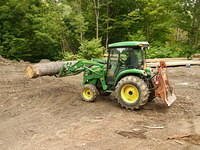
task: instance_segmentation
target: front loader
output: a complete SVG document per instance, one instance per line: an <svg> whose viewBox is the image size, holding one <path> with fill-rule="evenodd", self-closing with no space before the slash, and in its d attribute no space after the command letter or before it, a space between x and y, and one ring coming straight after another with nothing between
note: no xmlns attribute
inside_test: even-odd
<svg viewBox="0 0 200 150"><path fill-rule="evenodd" d="M66 62L62 67L59 74L59 77L74 75L79 73L84 72L83 79L83 87L81 93L83 101L91 102L95 101L97 95L109 95L113 92L119 104L124 108L133 110L138 109L145 105L149 101L150 101L156 97L169 106L176 100L173 87L169 83L165 62L160 62L157 72L152 72L151 68L147 67L145 60L146 51L149 46L148 42L129 41L127 42L121 42L110 44L108 50L108 55L107 60L78 60L75 64L71 65L70 63Z"/></svg>

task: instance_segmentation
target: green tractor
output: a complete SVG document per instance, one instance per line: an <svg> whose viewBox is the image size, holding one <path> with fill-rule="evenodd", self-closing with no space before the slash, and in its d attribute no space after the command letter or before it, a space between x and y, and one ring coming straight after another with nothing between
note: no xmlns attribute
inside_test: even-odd
<svg viewBox="0 0 200 150"><path fill-rule="evenodd" d="M154 97L158 97L164 101L169 106L175 101L176 97L174 94L173 89L169 84L168 79L166 73L166 67L164 62L161 62L158 71L154 74L146 65L145 59L146 51L149 46L148 42L129 41L127 42L121 42L110 44L108 49L108 53L107 60L100 60L96 59L88 60L80 60L73 64L66 62L62 67L59 74L60 77L78 74L84 71L83 80L83 87L81 93L83 101L91 102L95 101L97 95L109 95L113 92L119 104L124 108L133 110L138 109L145 105L149 101L153 99Z"/></svg>

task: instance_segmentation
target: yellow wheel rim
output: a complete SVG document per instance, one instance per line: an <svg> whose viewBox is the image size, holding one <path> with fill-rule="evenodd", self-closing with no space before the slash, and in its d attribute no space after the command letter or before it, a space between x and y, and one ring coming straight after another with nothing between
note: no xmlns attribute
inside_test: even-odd
<svg viewBox="0 0 200 150"><path fill-rule="evenodd" d="M87 100L88 100L92 99L94 95L92 91L90 90L92 89L86 88L82 91L84 92L82 93L84 98Z"/></svg>
<svg viewBox="0 0 200 150"><path fill-rule="evenodd" d="M130 104L134 103L138 100L139 96L139 92L137 87L131 84L126 84L122 87L121 92L121 97L126 103L130 103Z"/></svg>

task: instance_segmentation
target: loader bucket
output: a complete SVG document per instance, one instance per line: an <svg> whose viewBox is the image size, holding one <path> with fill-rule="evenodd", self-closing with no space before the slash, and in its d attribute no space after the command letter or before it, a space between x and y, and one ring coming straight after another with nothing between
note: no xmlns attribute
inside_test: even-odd
<svg viewBox="0 0 200 150"><path fill-rule="evenodd" d="M166 106L171 106L176 99L176 96L174 92L174 88L170 85L168 78L167 71L166 63L164 61L160 61L160 64L158 68L158 72L157 73L153 79L153 81L155 88L155 96L160 99L166 104L168 105Z"/></svg>

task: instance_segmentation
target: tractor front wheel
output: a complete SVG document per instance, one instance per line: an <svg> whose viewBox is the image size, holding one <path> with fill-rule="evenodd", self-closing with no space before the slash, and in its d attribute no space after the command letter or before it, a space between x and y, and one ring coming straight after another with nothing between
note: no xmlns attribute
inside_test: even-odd
<svg viewBox="0 0 200 150"><path fill-rule="evenodd" d="M138 109L142 106L146 104L148 100L149 92L147 85L143 80L138 77L134 76L127 76L123 78L118 82L118 83L116 87L115 94L119 104L124 108L134 110L134 109Z"/></svg>
<svg viewBox="0 0 200 150"><path fill-rule="evenodd" d="M96 86L95 86L92 84L87 84L83 86L82 91L82 95L81 93L83 101L90 102L94 102L98 94L98 90L97 90Z"/></svg>

